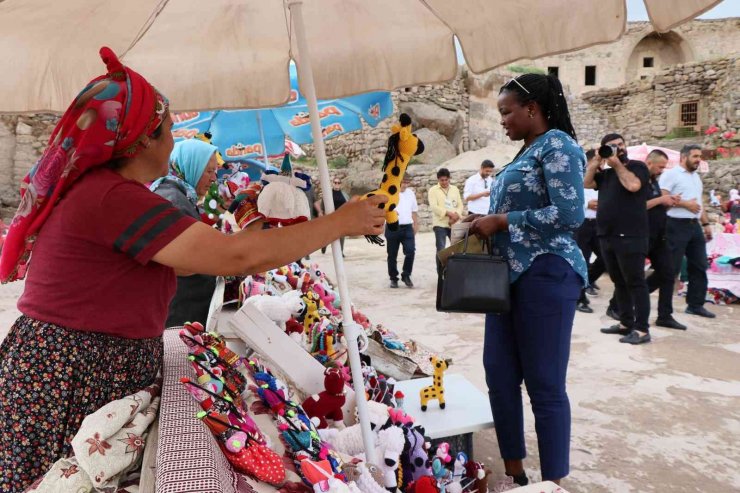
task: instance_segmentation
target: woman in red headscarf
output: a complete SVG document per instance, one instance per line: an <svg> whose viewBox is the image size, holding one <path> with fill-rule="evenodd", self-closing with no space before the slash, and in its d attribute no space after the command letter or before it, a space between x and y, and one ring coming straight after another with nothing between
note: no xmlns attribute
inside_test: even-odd
<svg viewBox="0 0 740 493"><path fill-rule="evenodd" d="M6 282L26 277L25 289L17 305L22 314L0 347L0 492L21 492L57 460L71 452L70 442L84 417L109 402L140 390L153 382L161 365L163 333L168 306L176 288L176 274L236 275L267 270L300 258L344 235L380 234L383 227L382 199L351 202L335 214L291 227L226 236L184 214L143 185L168 173L168 159L173 146L168 101L138 73L122 65L111 50L103 47L100 53L109 70L86 86L61 118L51 137L47 149L22 183L20 207L10 227L0 261L0 278Z"/></svg>

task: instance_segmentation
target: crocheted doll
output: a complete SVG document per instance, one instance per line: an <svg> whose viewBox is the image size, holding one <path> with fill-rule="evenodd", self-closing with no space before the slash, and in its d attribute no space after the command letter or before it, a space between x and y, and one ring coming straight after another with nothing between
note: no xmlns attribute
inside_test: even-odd
<svg viewBox="0 0 740 493"><path fill-rule="evenodd" d="M329 427L328 420L332 420L338 423L343 422L343 413L342 408L345 404L346 398L344 384L344 379L340 371L335 368L327 368L325 372L324 384L325 390L306 399L302 404L307 415L318 420L317 428L321 429Z"/></svg>
<svg viewBox="0 0 740 493"><path fill-rule="evenodd" d="M272 172L266 172L261 179L266 183L257 200L259 212L265 215L269 223L273 226L281 225L285 226L306 221L311 217L309 203L304 191L309 191L311 187L310 176L293 172L288 153L286 154L279 175Z"/></svg>
<svg viewBox="0 0 740 493"><path fill-rule="evenodd" d="M426 411L428 402L435 399L439 401L440 408L444 409L446 404L444 394L444 373L447 369L450 363L436 356L432 356L430 359L434 370L433 377L433 384L429 386L425 387L420 390L421 411Z"/></svg>
<svg viewBox="0 0 740 493"><path fill-rule="evenodd" d="M424 151L423 143L411 130L411 119L408 114L402 113L399 118L399 124L392 125L391 133L383 166L383 177L379 188L368 193L362 198L367 198L378 194L388 196L388 201L383 206L386 212L386 220L388 227L391 231L397 231L399 226L398 215L395 209L398 205L401 184L408 165L412 156L420 154ZM369 235L365 237L371 242L382 246L384 242L379 236Z"/></svg>
<svg viewBox="0 0 740 493"><path fill-rule="evenodd" d="M247 298L244 303L255 306L261 312L285 330L285 325L288 320L302 313L305 307L304 303L298 291L290 291L280 296L258 295Z"/></svg>

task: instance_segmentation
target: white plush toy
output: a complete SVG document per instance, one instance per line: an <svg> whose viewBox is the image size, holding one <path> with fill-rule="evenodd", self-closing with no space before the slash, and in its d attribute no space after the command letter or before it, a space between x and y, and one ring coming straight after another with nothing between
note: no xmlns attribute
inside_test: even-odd
<svg viewBox="0 0 740 493"><path fill-rule="evenodd" d="M396 426L390 426L390 427L380 430L377 437L376 452L380 462L379 467L383 473L384 485L388 491L394 491L398 488L397 479L397 473L400 461L400 457L403 451L405 443L405 436L402 429ZM360 454L360 458L364 460L364 454Z"/></svg>
<svg viewBox="0 0 740 493"><path fill-rule="evenodd" d="M331 444L338 452L352 456L356 456L364 451L364 446L360 427L359 423L340 430L333 428L319 429L318 431L322 440ZM371 427L376 431L388 421L388 406L374 401L368 401L367 403L370 416Z"/></svg>
<svg viewBox="0 0 740 493"><path fill-rule="evenodd" d="M258 295L247 298L245 304L253 305L266 316L272 320L283 329L285 329L285 323L291 318L298 315L305 309L305 305L302 299L300 291L290 291L280 296Z"/></svg>

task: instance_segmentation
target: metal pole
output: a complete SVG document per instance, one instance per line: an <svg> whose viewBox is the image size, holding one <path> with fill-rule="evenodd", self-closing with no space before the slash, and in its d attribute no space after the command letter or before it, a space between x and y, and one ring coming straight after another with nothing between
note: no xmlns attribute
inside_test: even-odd
<svg viewBox="0 0 740 493"><path fill-rule="evenodd" d="M374 436L371 429L369 412L367 404L358 343L361 327L353 321L349 293L341 250L340 241L336 239L331 246L333 258L341 300L344 333L348 346L348 353L364 447L368 463L377 464L374 443ZM317 100L303 17L301 0L290 0L289 7L296 36L299 58L296 62L300 81L304 84L305 89L303 93L308 105L315 154L318 164L325 210L327 214L334 211L332 190L318 110Z"/></svg>
<svg viewBox="0 0 740 493"><path fill-rule="evenodd" d="M263 153L263 158L265 165L266 172L270 165L267 152L263 126L262 123L261 110L256 110L256 115L260 136Z"/></svg>

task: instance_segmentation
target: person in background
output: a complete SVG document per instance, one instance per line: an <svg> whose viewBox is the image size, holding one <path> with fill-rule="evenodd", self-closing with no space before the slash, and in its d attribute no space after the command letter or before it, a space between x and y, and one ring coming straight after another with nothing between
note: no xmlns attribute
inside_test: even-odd
<svg viewBox="0 0 740 493"><path fill-rule="evenodd" d="M492 177L495 167L493 162L489 160L484 160L481 164L479 172L469 177L465 182L463 194L463 199L467 206L469 214L487 214L490 206L490 191L494 178Z"/></svg>
<svg viewBox="0 0 740 493"><path fill-rule="evenodd" d="M645 262L648 246L648 225L646 204L649 191L649 173L646 165L640 161L630 160L627 155L625 141L621 135L613 133L602 137L601 147L611 146L611 154L608 158L595 160L588 165L584 179L584 187L598 189L597 227L601 250L607 270L615 286L615 293L619 309L620 323L600 330L606 334L619 334L621 343L640 344L650 342L649 325L650 299L645 276Z"/></svg>
<svg viewBox="0 0 740 493"><path fill-rule="evenodd" d="M401 276L401 280L409 289L414 286L411 277L415 255L415 236L418 231L418 205L414 191L408 187L410 180L406 174L401 184L398 206L395 210L398 214L399 220L399 229L391 232L386 224L385 236L387 243L387 262L391 288L398 288L398 279L397 258L399 247L403 248L404 259Z"/></svg>
<svg viewBox="0 0 740 493"><path fill-rule="evenodd" d="M199 221L201 220L201 212L196 204L203 198L211 185L215 180L218 164L216 154L217 148L199 139L188 139L175 144L169 160L170 170L168 175L158 179L150 185L150 190L168 200L183 213ZM212 298L216 285L215 276L199 275L188 276L178 276L176 293L170 304L166 325L168 327L180 326L187 322L199 322L205 325Z"/></svg>
<svg viewBox="0 0 740 493"><path fill-rule="evenodd" d="M499 173L492 188L490 213L485 216L472 216L471 232L483 238L490 238L509 264L511 309L507 313L487 315L483 353L485 372L498 442L509 486L528 484L522 461L526 456L521 385L524 380L534 413L542 479L558 482L569 473L571 416L566 383L572 328L579 294L587 279L587 266L573 236L583 221L583 171L586 156L576 142L563 88L557 78L538 74L525 74L511 80L500 89L498 107L506 134L513 141L524 140L524 145L513 161ZM493 491L504 491L502 484Z"/></svg>
<svg viewBox="0 0 740 493"><path fill-rule="evenodd" d="M342 189L342 182L340 178L334 177L332 180L332 199L334 204L335 210L337 210L349 201L349 197ZM323 202L323 199L320 194L319 198L314 203L314 207L316 208L319 218L325 214ZM342 255L344 258L344 237L340 237L340 243ZM327 244L320 249L322 254L326 253Z"/></svg>
<svg viewBox="0 0 740 493"><path fill-rule="evenodd" d="M586 261L589 265L588 274L589 279L588 286L582 290L577 306L578 311L586 313L594 313L586 294L596 295L595 284L596 280L605 272L605 267L601 256L596 227L596 213L598 205L598 191L584 187L584 221L576 233L575 237L579 247ZM586 152L587 164L598 158L595 150L592 149ZM596 259L591 263L592 254L596 254Z"/></svg>
<svg viewBox="0 0 740 493"><path fill-rule="evenodd" d="M149 190L147 184L167 174L174 145L168 100L137 72L123 65L109 47L99 50L108 72L90 82L74 99L53 130L47 148L21 185L21 202L9 230L0 259L0 281L9 282L26 278L18 304L19 316L0 345L0 492L21 493L57 460L72 453L71 442L84 418L108 403L144 389L154 382L163 363L163 334L169 306L177 286L176 275L195 273L216 276L255 274L284 265L344 235L381 235L385 216L379 206L387 199L382 196L350 201L339 212L289 227L224 234L176 208L172 203Z"/></svg>
<svg viewBox="0 0 740 493"><path fill-rule="evenodd" d="M437 252L445 248L447 241L451 235L451 226L461 220L463 212L463 202L458 188L450 184L450 180L451 176L449 170L445 168L440 168L437 172L438 184L431 187L428 192L428 202L432 211L432 225L435 236L436 248Z"/></svg>
<svg viewBox="0 0 740 493"><path fill-rule="evenodd" d="M304 190L304 193L308 201L310 210L310 215L309 220L315 219L318 215L319 209L316 208L315 188L319 183L312 181L311 187L307 190ZM294 173L305 173L303 169L299 168L294 168ZM310 255L306 255L303 259L310 260Z"/></svg>
<svg viewBox="0 0 740 493"><path fill-rule="evenodd" d="M687 261L688 285L686 299L687 305L685 313L713 319L716 315L704 307L708 285L707 271L708 265L706 247L706 242L712 240L712 233L706 213L702 206L703 183L697 171L701 160L701 146L693 144L682 147L680 165L663 173L659 181L660 188L668 194L680 196L680 201L667 212L666 235L673 257L675 272L680 272L683 256Z"/></svg>
<svg viewBox="0 0 740 493"><path fill-rule="evenodd" d="M653 272L645 279L648 285L649 293L659 289L658 316L654 325L679 330L686 330L686 326L675 320L672 315L673 311L672 303L675 275L672 254L666 238L666 225L667 211L676 206L680 201L680 196L663 193L658 182L668 163L668 156L662 151L657 149L650 152L646 158L646 162L650 175L650 192L647 204L649 227L649 245L647 257L650 261Z"/></svg>
<svg viewBox="0 0 740 493"><path fill-rule="evenodd" d="M730 222L733 226L738 224L740 221L740 194L737 189L731 189L729 192L729 200L722 205L722 211L730 214Z"/></svg>

